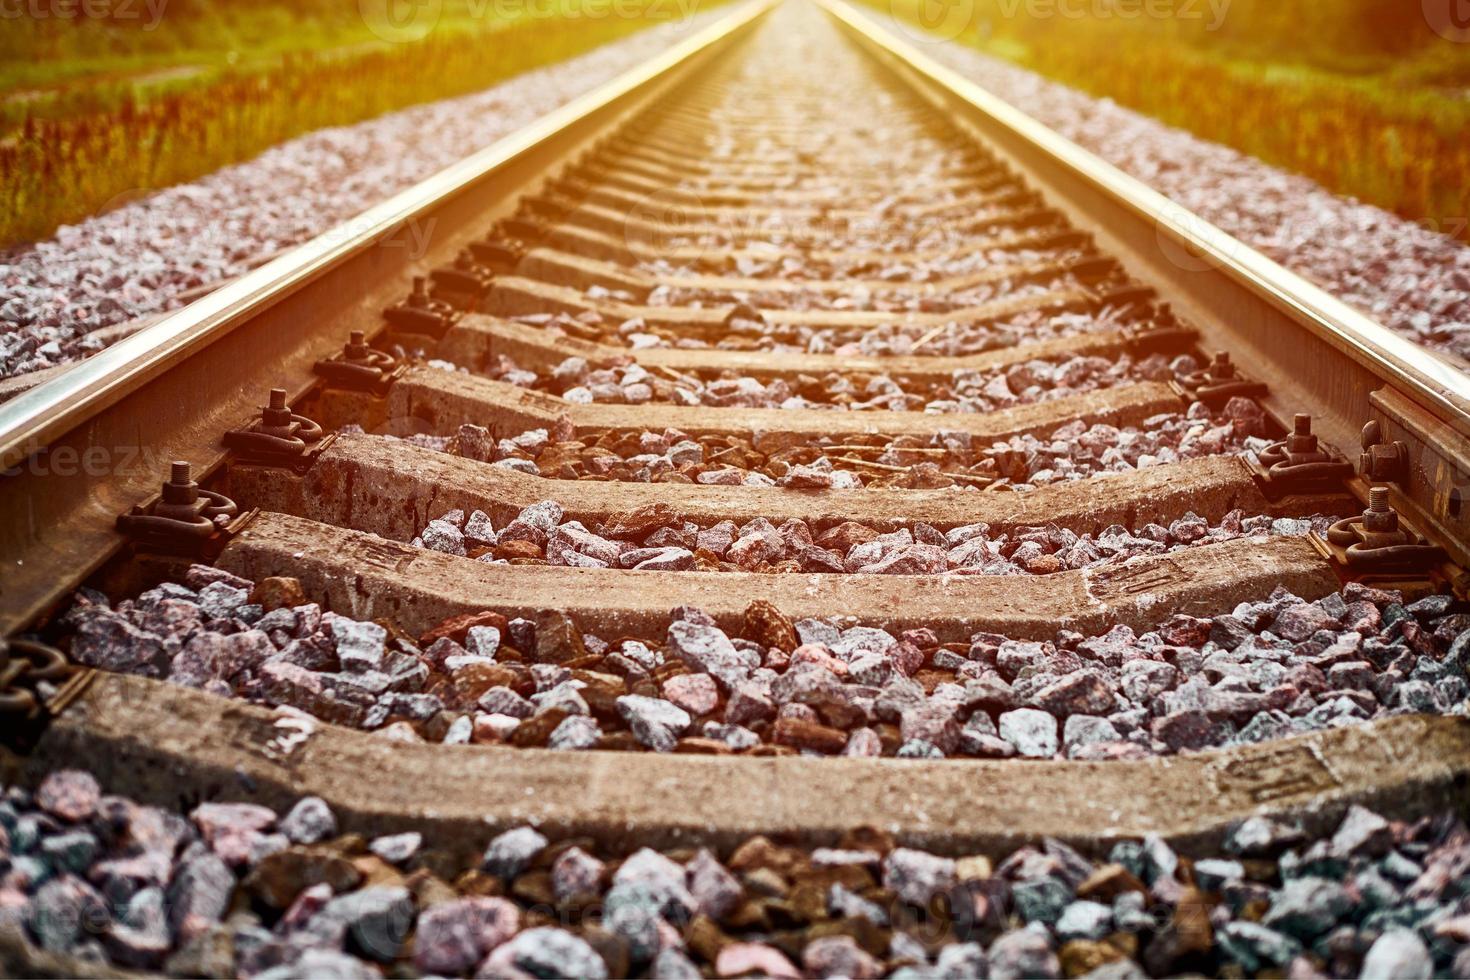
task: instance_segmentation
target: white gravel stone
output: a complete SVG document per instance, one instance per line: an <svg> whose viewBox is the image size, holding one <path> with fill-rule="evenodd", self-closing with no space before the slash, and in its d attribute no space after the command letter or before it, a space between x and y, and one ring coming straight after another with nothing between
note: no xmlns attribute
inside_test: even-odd
<svg viewBox="0 0 1470 980"><path fill-rule="evenodd" d="M679 736L687 730L692 721L688 713L666 700L639 695L626 695L616 699L618 711L640 742L656 751L666 752L672 750Z"/></svg>
<svg viewBox="0 0 1470 980"><path fill-rule="evenodd" d="M492 840L487 847L483 860L485 870L504 879L510 879L519 874L547 845L547 838L530 827L519 827L501 834Z"/></svg>
<svg viewBox="0 0 1470 980"><path fill-rule="evenodd" d="M1020 755L1035 758L1049 758L1055 755L1058 749L1057 721L1052 715L1038 709L1022 708L1002 714L999 718L998 729L1000 737L1012 744Z"/></svg>
<svg viewBox="0 0 1470 980"><path fill-rule="evenodd" d="M1434 975L1434 966L1427 947L1416 933L1407 929L1395 928L1387 931L1373 944L1363 962L1361 976L1366 980L1427 980Z"/></svg>
<svg viewBox="0 0 1470 980"><path fill-rule="evenodd" d="M332 836L337 832L337 823L334 815L324 800L315 796L302 798L280 822L280 830L295 844L313 844Z"/></svg>

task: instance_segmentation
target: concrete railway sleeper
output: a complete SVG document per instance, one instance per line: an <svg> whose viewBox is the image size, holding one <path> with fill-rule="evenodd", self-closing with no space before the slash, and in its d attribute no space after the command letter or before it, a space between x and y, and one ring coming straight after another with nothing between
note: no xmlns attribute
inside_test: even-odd
<svg viewBox="0 0 1470 980"><path fill-rule="evenodd" d="M0 407L5 463L0 675L0 972L43 975L839 976L1460 975L1469 969L1470 586L1464 494L1470 493L1470 384L1251 253L1203 242L1214 264L1191 280L1160 256L1159 201L961 82L835 0L745 6L643 69L383 207L367 235L310 245ZM59 454L127 440L141 462L72 478ZM443 222L425 257L381 248L406 218Z"/></svg>

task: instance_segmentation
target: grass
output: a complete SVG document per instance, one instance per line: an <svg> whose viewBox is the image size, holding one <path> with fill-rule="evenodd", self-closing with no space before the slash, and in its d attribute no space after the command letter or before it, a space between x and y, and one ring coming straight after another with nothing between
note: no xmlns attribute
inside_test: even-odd
<svg viewBox="0 0 1470 980"><path fill-rule="evenodd" d="M1381 0L1344 0L1328 5L1305 0L1235 0L1213 21L1208 3L1177 4L1170 10L1198 9L1203 16L1140 19L1006 16L1027 6L1006 0L977 0L976 6L950 5L968 19L937 24L941 33L1055 79L1313 179L1337 193L1352 196L1463 239L1470 208L1470 43L1455 43L1430 30L1417 3ZM868 0L881 9L917 20L918 0Z"/></svg>
<svg viewBox="0 0 1470 980"><path fill-rule="evenodd" d="M693 13L692 0L527 0L455 0L415 7L412 0L151 0L162 13L153 19L145 0L112 0L112 19L19 18L0 29L0 245L36 240L117 200L192 179L254 156L277 143L321 127L348 124L419 103L474 92L527 70L571 57L646 27ZM382 4L409 4L396 10L440 11L432 21L392 22L381 17ZM707 8L719 0L696 0Z"/></svg>

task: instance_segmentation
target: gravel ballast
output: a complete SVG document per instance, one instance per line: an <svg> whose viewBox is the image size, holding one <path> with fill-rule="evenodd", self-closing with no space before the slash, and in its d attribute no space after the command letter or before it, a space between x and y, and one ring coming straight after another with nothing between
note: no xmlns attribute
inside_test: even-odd
<svg viewBox="0 0 1470 980"><path fill-rule="evenodd" d="M580 749L851 756L1126 759L1253 743L1405 713L1464 714L1469 691L1470 611L1447 595L1406 602L1400 594L1355 585L1311 603L1283 591L1207 619L1180 614L1142 635L1122 625L1094 637L1063 630L1047 642L1024 642L985 632L945 645L927 628L900 631L810 619L793 621L768 602L751 602L740 630L727 633L699 608L676 608L664 634L599 638L564 614L526 610L520 619L489 612L455 617L413 638L388 621L359 622L308 602L294 578L248 581L206 566L193 566L182 583L167 583L115 604L89 589L78 593L63 623L71 656L82 665L148 677L295 711L397 740ZM533 506L497 533L482 513L435 523L436 543L464 548L468 537L500 541L488 554L522 561L544 551L585 562L615 561L628 545L561 522L560 508L550 501ZM730 527L725 553L766 568L796 530L757 521L742 534ZM1212 532L1201 519L1156 529L1171 545L1110 530L1097 543L1127 553L1166 548L1197 534L1231 536L1242 529L1238 514ZM1047 528L978 561L1021 574L1019 562L1060 564ZM930 547L896 544L872 572L903 572L890 563ZM1307 522L1250 520L1261 531L1302 533ZM842 524L835 536L851 538L862 528ZM651 525L643 543L670 537ZM1071 544L1068 559L1091 541Z"/></svg>
<svg viewBox="0 0 1470 980"><path fill-rule="evenodd" d="M490 838L479 860L457 861L434 836L411 831L375 838L341 832L327 803L307 796L284 814L253 803L208 802L176 812L110 794L85 770L60 770L31 791L9 786L0 799L0 940L87 961L178 976L286 978L298 977L471 976L482 978L739 977L973 980L977 978L1134 977L1171 975L1420 978L1470 975L1470 917L1465 896L1470 830L1454 811L1405 824L1354 805L1331 834L1314 840L1293 825L1257 816L1233 826L1219 853L1186 857L1157 836L1121 841L1095 860L1052 838L1000 855L943 856L899 845L891 831L855 827L835 847L803 848L752 835L727 855L700 848L660 851L630 842L619 854L522 825Z"/></svg>
<svg viewBox="0 0 1470 980"><path fill-rule="evenodd" d="M667 518L654 504L591 530L578 520L566 520L556 500L544 500L530 506L498 532L484 512L449 511L428 522L411 543L427 549L492 564L537 563L562 566L667 571L705 571L901 575L1041 575L1102 565L1255 535L1325 533L1336 518L1329 516L1295 519L1231 512L1215 527L1191 512L1165 526L1151 523L1134 530L1117 524L1097 534L1081 533L1051 523L995 534L982 522L942 531L920 521L886 533L852 520L817 533L800 518L777 524L762 516L739 526L731 520L701 524Z"/></svg>
<svg viewBox="0 0 1470 980"><path fill-rule="evenodd" d="M823 488L973 489L977 486L1009 486L1019 490L1245 450L1260 451L1270 444L1263 411L1249 399L1233 398L1218 413L1197 402L1186 411L1150 416L1139 426L1118 426L1074 420L1041 437L1027 433L986 446L966 433L937 426L933 437L876 435L795 440L765 435L692 437L679 429L611 432L586 442L578 439L566 415L553 428L528 430L511 439L494 440L486 428L464 423L453 436L419 433L403 437L415 444L525 473L561 479L605 478L614 481Z"/></svg>

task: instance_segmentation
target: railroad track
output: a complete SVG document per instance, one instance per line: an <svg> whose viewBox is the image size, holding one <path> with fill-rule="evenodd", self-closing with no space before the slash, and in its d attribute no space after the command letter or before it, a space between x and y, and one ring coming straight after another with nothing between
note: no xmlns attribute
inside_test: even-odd
<svg viewBox="0 0 1470 980"><path fill-rule="evenodd" d="M6 775L27 785L82 763L113 792L172 808L182 800L249 800L285 810L301 795L320 795L355 833L422 832L457 860L480 852L491 835L525 823L612 849L739 846L763 832L803 847L832 845L871 825L906 847L995 855L1046 835L1094 854L1149 833L1203 855L1243 819L1263 812L1329 831L1354 802L1406 819L1464 802L1470 732L1462 718L1398 710L1285 738L1229 738L1259 714L1293 707L1275 683L1219 687L1233 702L1172 702L1124 663L1138 658L1209 687L1237 670L1180 650L1226 653L1270 629L1309 650L1346 700L1400 707L1404 668L1387 681L1336 669L1375 658L1316 635L1382 620L1392 588L1416 602L1415 652L1448 657L1470 561L1470 380L948 73L844 5L820 5L748 6L649 65L85 362L0 407L4 464L0 628L70 653L65 676L26 640L12 647L8 695ZM1 937L28 970L81 970ZM1098 737L1067 720L1119 715ZM1339 618L1313 618L1346 588ZM1132 675L1129 696L1095 685ZM304 602L340 618L307 624Z"/></svg>

